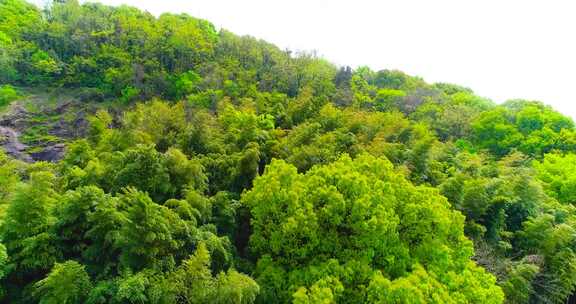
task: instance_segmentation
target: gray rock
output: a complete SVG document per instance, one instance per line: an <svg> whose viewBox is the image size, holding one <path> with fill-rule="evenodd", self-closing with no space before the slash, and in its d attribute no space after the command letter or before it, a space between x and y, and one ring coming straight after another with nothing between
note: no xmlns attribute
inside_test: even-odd
<svg viewBox="0 0 576 304"><path fill-rule="evenodd" d="M65 152L65 145L60 143L58 144L50 145L45 147L42 151L38 152L31 153L31 157L36 161L44 161L55 162L59 160L64 156Z"/></svg>
<svg viewBox="0 0 576 304"><path fill-rule="evenodd" d="M14 158L27 162L31 162L33 161L32 157L25 152L27 147L27 146L21 143L18 138L20 134L15 130L11 128L7 127L0 126L0 143L2 147L6 152L6 153Z"/></svg>

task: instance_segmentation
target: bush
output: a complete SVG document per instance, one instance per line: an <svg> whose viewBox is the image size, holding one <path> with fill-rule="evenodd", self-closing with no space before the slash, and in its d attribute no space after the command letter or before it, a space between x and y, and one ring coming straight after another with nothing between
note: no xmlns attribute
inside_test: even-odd
<svg viewBox="0 0 576 304"><path fill-rule="evenodd" d="M1 86L0 87L0 107L6 106L16 99L20 97L20 96L16 89L10 85L3 85Z"/></svg>

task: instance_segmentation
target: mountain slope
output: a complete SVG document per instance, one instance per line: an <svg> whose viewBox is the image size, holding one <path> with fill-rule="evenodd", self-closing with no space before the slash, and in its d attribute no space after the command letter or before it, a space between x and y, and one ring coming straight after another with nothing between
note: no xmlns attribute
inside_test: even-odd
<svg viewBox="0 0 576 304"><path fill-rule="evenodd" d="M576 286L576 214L571 164L576 148L576 129L572 120L537 101L513 100L499 106L462 86L441 83L431 84L398 71L342 68L309 54L294 54L252 37L239 37L226 30L216 31L210 23L184 14L165 14L157 18L136 8L57 0L43 11L21 0L0 0L0 79L10 96L1 96L6 114L0 123L8 137L5 144L11 156L41 160L55 147L66 147L66 153L46 157L54 162L24 163L0 154L0 277L5 301L13 303L417 303L563 303Z"/></svg>

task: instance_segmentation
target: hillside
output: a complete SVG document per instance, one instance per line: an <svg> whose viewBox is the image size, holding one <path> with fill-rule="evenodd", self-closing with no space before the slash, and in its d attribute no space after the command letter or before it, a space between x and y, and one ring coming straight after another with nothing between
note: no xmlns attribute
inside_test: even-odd
<svg viewBox="0 0 576 304"><path fill-rule="evenodd" d="M400 71L339 67L312 54L291 52L251 37L242 37L185 14L164 14L158 17L131 7L57 0L44 10L20 0L0 0L0 133L5 153L0 153L0 284L3 303L565 303L576 288L576 128L573 121L538 101L514 100L498 105L463 86L444 83L431 84Z"/></svg>

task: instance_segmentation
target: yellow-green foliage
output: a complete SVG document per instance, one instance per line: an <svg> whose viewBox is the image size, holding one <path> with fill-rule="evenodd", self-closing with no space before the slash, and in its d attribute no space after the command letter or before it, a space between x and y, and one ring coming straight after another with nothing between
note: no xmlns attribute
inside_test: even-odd
<svg viewBox="0 0 576 304"><path fill-rule="evenodd" d="M267 167L265 174L255 180L254 188L243 196L242 200L251 210L253 232L249 242L252 251L263 258L256 270L256 277L263 289L263 297L269 301L275 298L287 299L293 293L296 302L304 303L320 296L330 303L330 298L339 303L356 303L369 296L372 303L410 303L443 302L466 303L502 303L504 294L495 284L495 278L469 260L473 252L472 244L463 236L463 215L451 210L446 200L434 189L414 186L394 170L389 161L362 154L354 160L347 156L327 165L314 167L305 174L298 174L295 168L281 161L276 161ZM272 272L283 279L272 277ZM330 283L317 283L328 279ZM362 286L371 286L367 291Z"/></svg>
<svg viewBox="0 0 576 304"><path fill-rule="evenodd" d="M464 87L447 83L430 84L400 71L339 67L310 53L290 53L267 42L216 28L209 22L184 14L168 13L158 16L126 6L113 7L91 2L55 1L42 10L22 0L0 0L0 107L19 97L16 87L25 92L42 92L57 87L66 91L62 100L52 97L47 108L30 98L22 106L32 115L13 121L23 143L59 143L58 130L46 126L73 123L74 132L84 136L67 143L65 157L57 162L25 164L0 153L0 302L10 303L298 303L564 303L576 286L576 166L576 130L573 121L539 102L516 100L497 105ZM61 108L75 93L85 104L77 109L98 112L61 114ZM20 130L23 121L35 125Z"/></svg>

